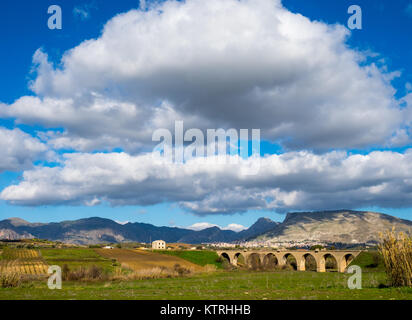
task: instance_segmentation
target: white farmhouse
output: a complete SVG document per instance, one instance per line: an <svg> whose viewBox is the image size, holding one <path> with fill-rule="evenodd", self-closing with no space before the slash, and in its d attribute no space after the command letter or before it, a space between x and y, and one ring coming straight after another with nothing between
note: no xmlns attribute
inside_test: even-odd
<svg viewBox="0 0 412 320"><path fill-rule="evenodd" d="M162 250L166 249L166 242L162 240L157 240L152 242L152 249L153 249L160 250L158 249Z"/></svg>

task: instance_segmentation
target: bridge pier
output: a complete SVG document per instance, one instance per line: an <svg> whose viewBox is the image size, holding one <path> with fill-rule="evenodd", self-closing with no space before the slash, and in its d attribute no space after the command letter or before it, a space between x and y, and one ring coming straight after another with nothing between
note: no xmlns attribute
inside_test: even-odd
<svg viewBox="0 0 412 320"><path fill-rule="evenodd" d="M304 257L300 257L302 258L298 260L300 261L297 261L297 270L300 271L306 271L306 261Z"/></svg>

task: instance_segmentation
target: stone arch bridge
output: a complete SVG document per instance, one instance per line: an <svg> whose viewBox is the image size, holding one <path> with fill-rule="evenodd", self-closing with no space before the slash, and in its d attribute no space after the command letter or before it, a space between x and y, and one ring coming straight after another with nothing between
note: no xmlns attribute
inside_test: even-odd
<svg viewBox="0 0 412 320"><path fill-rule="evenodd" d="M257 260L260 265L265 266L271 261L272 264L280 266L287 264L287 260L291 255L296 261L298 271L305 271L307 258L311 255L316 263L316 268L317 272L326 272L326 259L329 257L335 260L338 272L344 272L356 256L358 256L361 251L319 250L314 251L304 250L293 250L289 251L273 250L266 251L256 250L218 250L217 252L218 256L228 260L232 265L237 266L239 261L243 256L243 260L246 266L251 267L253 262Z"/></svg>

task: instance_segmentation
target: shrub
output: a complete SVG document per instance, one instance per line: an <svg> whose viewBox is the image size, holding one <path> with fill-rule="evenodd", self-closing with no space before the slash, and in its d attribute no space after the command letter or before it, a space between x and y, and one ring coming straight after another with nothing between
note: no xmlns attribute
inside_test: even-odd
<svg viewBox="0 0 412 320"><path fill-rule="evenodd" d="M233 270L236 268L226 259L222 258L222 264L221 264L223 269L226 270Z"/></svg>
<svg viewBox="0 0 412 320"><path fill-rule="evenodd" d="M294 267L290 264L285 264L281 266L281 270L289 271L293 271L294 269Z"/></svg>
<svg viewBox="0 0 412 320"><path fill-rule="evenodd" d="M262 264L260 258L258 254L251 254L248 259L248 262L247 260L250 269L254 271L257 271L262 269Z"/></svg>
<svg viewBox="0 0 412 320"><path fill-rule="evenodd" d="M263 260L262 269L267 271L276 269L277 265L278 265L278 261L276 257L272 255L267 255L269 256L265 256Z"/></svg>
<svg viewBox="0 0 412 320"><path fill-rule="evenodd" d="M98 279L102 278L103 274L103 270L100 268L94 265L92 265L87 271L86 273L88 278L93 279Z"/></svg>
<svg viewBox="0 0 412 320"><path fill-rule="evenodd" d="M372 263L371 263L367 265L366 264L366 268L378 268L378 266L384 261L382 261L383 259L381 254L377 252L372 252L371 255Z"/></svg>
<svg viewBox="0 0 412 320"><path fill-rule="evenodd" d="M140 270L132 273L127 277L134 280L149 279L169 278L173 277L177 277L178 275L176 271L163 267L155 267L153 268Z"/></svg>
<svg viewBox="0 0 412 320"><path fill-rule="evenodd" d="M91 266L87 268L83 267L78 268L73 270L70 270L67 265L64 265L62 271L62 276L63 280L74 281L100 280L106 279L105 278L105 274L104 274L102 269L94 265Z"/></svg>
<svg viewBox="0 0 412 320"><path fill-rule="evenodd" d="M204 266L204 271L208 273L211 272L215 272L217 269L216 265L208 264Z"/></svg>
<svg viewBox="0 0 412 320"><path fill-rule="evenodd" d="M181 264L175 264L174 267L174 271L178 273L179 276L183 276L191 273L192 272L188 269L181 266L179 265Z"/></svg>
<svg viewBox="0 0 412 320"><path fill-rule="evenodd" d="M328 256L327 258L326 256L325 267L327 269L337 269L337 263L335 259L336 258L334 258L330 256Z"/></svg>
<svg viewBox="0 0 412 320"><path fill-rule="evenodd" d="M315 250L320 250L324 248L322 245L315 245L311 247L310 246L310 250L314 251Z"/></svg>
<svg viewBox="0 0 412 320"><path fill-rule="evenodd" d="M291 255L289 255L286 260L286 265L289 265L291 268L291 270L297 270L297 262L295 258Z"/></svg>
<svg viewBox="0 0 412 320"><path fill-rule="evenodd" d="M403 286L407 286L412 287L412 238L402 233L396 234L393 228L393 230L380 235L382 242L379 246L379 250L383 256L386 272L390 281L390 285L398 287Z"/></svg>
<svg viewBox="0 0 412 320"><path fill-rule="evenodd" d="M164 267L155 267L147 269L143 269L136 271L131 270L127 273L117 273L110 278L115 281L118 280L122 281L133 280L156 279L165 278L169 278L183 276L192 272L190 269L183 268L179 265L175 265L173 269Z"/></svg>
<svg viewBox="0 0 412 320"><path fill-rule="evenodd" d="M7 272L0 274L0 287L4 288L8 288L17 287L21 284L21 277L18 273L12 272Z"/></svg>
<svg viewBox="0 0 412 320"><path fill-rule="evenodd" d="M68 275L70 271L70 270L67 264L64 264L62 270L62 280L68 280Z"/></svg>
<svg viewBox="0 0 412 320"><path fill-rule="evenodd" d="M316 271L317 269L317 264L315 259L312 255L308 255L306 258L305 263L305 269L308 271Z"/></svg>
<svg viewBox="0 0 412 320"><path fill-rule="evenodd" d="M73 281L75 281L84 280L86 276L86 273L84 268L79 268L68 272L66 276L66 280Z"/></svg>

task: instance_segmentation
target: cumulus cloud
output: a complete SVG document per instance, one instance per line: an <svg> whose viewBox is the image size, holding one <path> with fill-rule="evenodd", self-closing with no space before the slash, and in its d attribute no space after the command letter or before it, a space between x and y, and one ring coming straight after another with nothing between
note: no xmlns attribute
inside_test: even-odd
<svg viewBox="0 0 412 320"><path fill-rule="evenodd" d="M198 231L203 230L208 228L217 227L218 227L218 225L206 222L198 222L200 223L196 223L185 228L192 230Z"/></svg>
<svg viewBox="0 0 412 320"><path fill-rule="evenodd" d="M81 7L75 7L73 10L73 15L76 17L80 18L82 20L87 20L90 16L89 12L83 8Z"/></svg>
<svg viewBox="0 0 412 320"><path fill-rule="evenodd" d="M129 221L121 221L115 220L115 222L121 225L125 225L129 223Z"/></svg>
<svg viewBox="0 0 412 320"><path fill-rule="evenodd" d="M91 15L91 10L97 8L95 3L94 2L90 2L82 5L75 6L73 9L73 13L74 17L79 19L83 21L90 19Z"/></svg>
<svg viewBox="0 0 412 320"><path fill-rule="evenodd" d="M233 231L238 232L248 229L248 228L242 225L234 223L232 223L222 229L224 230L229 230Z"/></svg>
<svg viewBox="0 0 412 320"><path fill-rule="evenodd" d="M239 159L239 165L227 164L202 165L199 159L193 159L182 165L169 164L148 154L132 156L125 153L77 154L67 154L61 166L52 168L40 167L24 172L22 181L18 184L7 187L0 193L0 198L14 204L27 205L84 204L97 199L115 205L149 205L165 202L177 202L184 209L198 215L219 214L229 214L251 210L272 210L278 212L293 210L311 210L345 208L349 209L369 206L392 207L412 207L412 149L403 153L384 151L378 151L365 155L353 155L342 152L332 152L320 155L304 151L273 155L262 158ZM255 161L260 161L260 172L255 175L247 175L244 169Z"/></svg>
<svg viewBox="0 0 412 320"><path fill-rule="evenodd" d="M0 128L0 173L4 171L18 171L30 168L33 166L33 161L40 159L45 157L48 150L47 146L36 139L17 128L11 130L1 127Z"/></svg>
<svg viewBox="0 0 412 320"><path fill-rule="evenodd" d="M412 149L404 152L377 151L362 156L330 149L361 148L373 146L402 147L410 144L412 117L412 92L397 101L391 82L400 72L389 71L381 57L351 49L346 42L351 33L343 26L325 24L288 11L279 0L189 0L182 2L169 0L152 6L147 10L133 10L116 16L107 23L98 38L85 41L65 53L59 63L52 63L41 48L34 53L33 60L36 76L30 84L33 95L21 97L9 105L0 104L0 117L15 119L16 123L46 128L38 135L47 145L19 130L0 129L0 170L25 170L21 182L3 189L0 198L12 204L32 206L65 204L95 206L106 202L112 205L150 205L175 201L183 209L199 215L240 213L250 210L272 210L277 212L378 206L385 207L412 207ZM195 158L180 166L168 164L148 154L153 131L159 128L173 129L175 120L183 120L186 128L261 129L262 138L281 143L287 152L262 158L240 159L239 165L206 165ZM47 151L47 147L55 149L72 149L77 152L64 154L58 167L30 166L34 160ZM251 176L245 173L252 164L260 164L260 173ZM243 227L233 224L223 228L239 230ZM112 152L118 148L125 152Z"/></svg>
<svg viewBox="0 0 412 320"><path fill-rule="evenodd" d="M207 222L199 222L185 228L193 230L198 231L213 227L217 227L221 229L222 230L229 230L237 232L247 229L248 228L242 225L233 223L228 225L225 227L221 227L218 225Z"/></svg>
<svg viewBox="0 0 412 320"><path fill-rule="evenodd" d="M389 80L395 75L374 64L365 64L366 55L348 48L345 41L351 34L342 26L312 21L301 15L290 12L281 5L280 1L268 0L190 0L183 2L167 1L152 7L146 11L133 10L115 17L108 22L99 38L86 41L65 53L61 61L61 67L55 68L42 51L37 51L33 58L37 68L37 78L30 84L37 97L24 97L9 106L1 108L0 114L17 118L19 122L65 128L61 135L50 137L50 144L56 148L71 148L83 151L119 148L136 151L147 143L153 130L159 128L172 128L174 120L184 120L191 128L261 128L263 138L279 141L288 148L303 149L359 148L365 146L385 144L392 140L398 143L404 142L403 132L398 131L404 121ZM42 111L37 114L33 112L32 104Z"/></svg>

